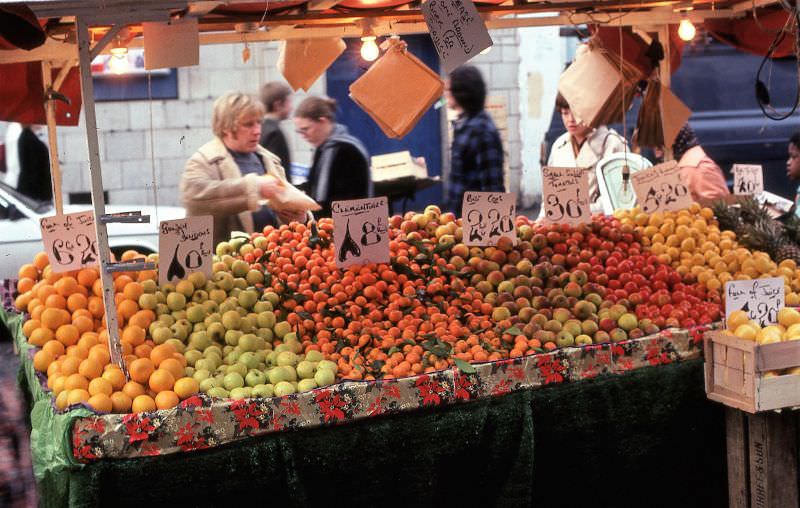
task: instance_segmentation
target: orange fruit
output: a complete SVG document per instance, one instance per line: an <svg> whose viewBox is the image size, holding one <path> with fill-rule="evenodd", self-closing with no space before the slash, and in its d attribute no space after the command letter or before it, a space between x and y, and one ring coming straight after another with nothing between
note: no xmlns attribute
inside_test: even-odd
<svg viewBox="0 0 800 508"><path fill-rule="evenodd" d="M83 309L87 308L88 302L88 297L80 293L77 292L72 294L68 297L66 302L67 308L71 313L79 309Z"/></svg>
<svg viewBox="0 0 800 508"><path fill-rule="evenodd" d="M60 372L64 375L68 376L77 373L81 362L81 359L74 357L65 357L61 363Z"/></svg>
<svg viewBox="0 0 800 508"><path fill-rule="evenodd" d="M77 388L79 389L72 389L68 391L67 404L70 405L88 401L90 397L89 392L85 389Z"/></svg>
<svg viewBox="0 0 800 508"><path fill-rule="evenodd" d="M67 377L64 388L67 390L81 389L88 390L88 381L83 375L77 374L72 374Z"/></svg>
<svg viewBox="0 0 800 508"><path fill-rule="evenodd" d="M173 357L163 360L159 367L159 369L167 370L172 374L175 379L180 379L178 378L184 377L184 368L181 362Z"/></svg>
<svg viewBox="0 0 800 508"><path fill-rule="evenodd" d="M79 315L72 318L72 325L76 327L80 333L82 337L86 332L90 332L94 330L94 320L90 317L83 315Z"/></svg>
<svg viewBox="0 0 800 508"><path fill-rule="evenodd" d="M146 391L143 385L135 381L128 381L123 387L121 391L133 400L138 396L145 394Z"/></svg>
<svg viewBox="0 0 800 508"><path fill-rule="evenodd" d="M44 350L40 350L34 355L33 362L34 369L40 372L46 372L49 366L55 359L53 355L49 352Z"/></svg>
<svg viewBox="0 0 800 508"><path fill-rule="evenodd" d="M55 288L58 292L58 294L65 298L75 293L77 289L78 284L74 277L69 276L65 276L60 279L54 284Z"/></svg>
<svg viewBox="0 0 800 508"><path fill-rule="evenodd" d="M35 319L41 319L41 315L46 308L43 303L39 298L31 298L28 302L24 307L31 315Z"/></svg>
<svg viewBox="0 0 800 508"><path fill-rule="evenodd" d="M131 325L125 328L122 333L121 340L129 343L134 346L137 346L143 344L145 339L146 334L144 329L140 327Z"/></svg>
<svg viewBox="0 0 800 508"><path fill-rule="evenodd" d="M64 390L65 380L66 382L66 376L60 375L56 375L52 384L52 390L54 395L57 396Z"/></svg>
<svg viewBox="0 0 800 508"><path fill-rule="evenodd" d="M30 338L31 333L37 328L41 326L40 320L36 319L28 319L23 325L22 329L23 333L26 337Z"/></svg>
<svg viewBox="0 0 800 508"><path fill-rule="evenodd" d="M170 344L164 343L166 344L161 344L154 347L150 354L150 358L153 362L156 367L160 366L161 362L167 359L172 358L172 354L176 353L175 347Z"/></svg>
<svg viewBox="0 0 800 508"><path fill-rule="evenodd" d="M122 273L124 274L115 274L114 287L116 293L122 293L123 289L129 283L134 281L129 275Z"/></svg>
<svg viewBox="0 0 800 508"><path fill-rule="evenodd" d="M50 264L48 256L44 251L37 253L34 257L33 261L33 265L40 271L41 271Z"/></svg>
<svg viewBox="0 0 800 508"><path fill-rule="evenodd" d="M87 288L91 289L95 281L99 279L99 274L96 268L86 268L79 270L76 276L78 283Z"/></svg>
<svg viewBox="0 0 800 508"><path fill-rule="evenodd" d="M82 361L79 367L78 373L82 375L86 378L90 380L98 378L102 375L103 369L103 365L87 357L87 358Z"/></svg>
<svg viewBox="0 0 800 508"><path fill-rule="evenodd" d="M194 379L190 377L183 377L177 380L176 380L174 385L173 390L178 396L182 400L183 400L199 392L199 383Z"/></svg>
<svg viewBox="0 0 800 508"><path fill-rule="evenodd" d="M138 326L145 329L149 328L150 324L155 320L155 314L152 310L144 309L138 311L131 316L128 320L128 324Z"/></svg>
<svg viewBox="0 0 800 508"><path fill-rule="evenodd" d="M91 396L87 401L88 405L92 407L95 411L103 413L108 413L112 412L113 408L113 404L112 400L108 394L104 393L98 393Z"/></svg>
<svg viewBox="0 0 800 508"><path fill-rule="evenodd" d="M103 367L103 368L110 363L110 355L108 351L105 347L99 346L95 346L90 349L87 359L92 361Z"/></svg>
<svg viewBox="0 0 800 508"><path fill-rule="evenodd" d="M162 391L157 394L155 398L155 404L158 409L169 409L177 406L180 401L179 397L175 392L167 390L168 391Z"/></svg>
<svg viewBox="0 0 800 508"><path fill-rule="evenodd" d="M126 383L125 375L118 367L114 366L106 370L102 373L102 378L108 381L111 385L114 390L121 390Z"/></svg>
<svg viewBox="0 0 800 508"><path fill-rule="evenodd" d="M148 385L150 389L157 393L168 390L172 390L175 382L175 376L170 371L160 368L153 372L150 376Z"/></svg>
<svg viewBox="0 0 800 508"><path fill-rule="evenodd" d="M29 278L35 280L39 278L39 270L32 264L24 264L19 268L18 273L18 279Z"/></svg>
<svg viewBox="0 0 800 508"><path fill-rule="evenodd" d="M42 271L41 278L50 284L53 284L63 276L61 273L54 272L51 265L47 265Z"/></svg>
<svg viewBox="0 0 800 508"><path fill-rule="evenodd" d="M99 338L96 334L82 333L81 334L77 344L87 349L87 350L91 350L91 348L99 343Z"/></svg>
<svg viewBox="0 0 800 508"><path fill-rule="evenodd" d="M121 257L120 258L121 261L128 261L134 259L141 258L145 257L144 256L135 250L131 249L129 249L122 253Z"/></svg>
<svg viewBox="0 0 800 508"><path fill-rule="evenodd" d="M91 395L95 395L101 393L110 396L114 390L112 385L110 381L101 377L90 380L88 387L88 390Z"/></svg>
<svg viewBox="0 0 800 508"><path fill-rule="evenodd" d="M142 395L138 396L134 398L132 403L131 410L134 413L136 413L156 410L156 405L154 400L148 395Z"/></svg>
<svg viewBox="0 0 800 508"><path fill-rule="evenodd" d="M48 377L57 375L61 375L60 369L63 362L63 357L58 359L57 359L50 364L47 369L46 373Z"/></svg>
<svg viewBox="0 0 800 508"><path fill-rule="evenodd" d="M119 303L117 307L118 314L122 316L126 320L130 319L139 309L138 303L135 301L127 299L122 299Z"/></svg>
<svg viewBox="0 0 800 508"><path fill-rule="evenodd" d="M102 279L98 278L98 279L94 281L91 288L92 290L92 294L95 296L102 298L103 294Z"/></svg>
<svg viewBox="0 0 800 508"><path fill-rule="evenodd" d="M69 393L67 390L63 390L56 396L56 408L59 410L65 410L68 405L68 397Z"/></svg>
<svg viewBox="0 0 800 508"><path fill-rule="evenodd" d="M42 350L50 353L54 357L52 358L57 358L65 354L65 349L64 344L57 340L50 340L42 346Z"/></svg>
<svg viewBox="0 0 800 508"><path fill-rule="evenodd" d="M32 331L28 341L31 345L42 347L46 343L54 338L54 334L52 330L43 327L41 328L37 328Z"/></svg>
<svg viewBox="0 0 800 508"><path fill-rule="evenodd" d="M137 357L142 358L149 358L152 348L150 345L145 343L139 345L134 348L134 353Z"/></svg>
<svg viewBox="0 0 800 508"><path fill-rule="evenodd" d="M44 305L49 308L67 309L67 302L66 298L58 294L53 294L48 296L44 302Z"/></svg>
<svg viewBox="0 0 800 508"><path fill-rule="evenodd" d="M81 346L75 345L66 347L66 356L70 356L83 360L88 357L88 350Z"/></svg>
<svg viewBox="0 0 800 508"><path fill-rule="evenodd" d="M132 400L129 396L124 393L119 391L116 391L111 394L112 409L114 413L126 413L130 412L132 404Z"/></svg>
<svg viewBox="0 0 800 508"><path fill-rule="evenodd" d="M65 324L58 327L55 334L55 337L66 346L71 346L77 344L81 334L77 327L71 324Z"/></svg>
<svg viewBox="0 0 800 508"><path fill-rule="evenodd" d="M144 287L139 282L133 281L125 285L122 291L122 293L126 299L138 302L139 297L144 293Z"/></svg>
<svg viewBox="0 0 800 508"><path fill-rule="evenodd" d="M101 297L97 296L90 296L88 299L87 308L91 313L93 317L98 318L102 317L104 315L105 311L104 303Z"/></svg>
<svg viewBox="0 0 800 508"><path fill-rule="evenodd" d="M155 368L152 361L148 358L139 358L130 363L129 369L129 373L132 380L143 384L147 384L151 375L154 372Z"/></svg>
<svg viewBox="0 0 800 508"><path fill-rule="evenodd" d="M61 309L51 308L46 308L42 313L40 319L42 324L46 327L54 331L58 329L62 325L66 324L65 316L66 312Z"/></svg>
<svg viewBox="0 0 800 508"><path fill-rule="evenodd" d="M24 277L26 278L19 279L17 283L17 289L19 293L24 293L32 290L32 289L35 284L35 279Z"/></svg>
<svg viewBox="0 0 800 508"><path fill-rule="evenodd" d="M46 284L39 287L36 291L36 297L43 302L50 296L54 294L57 294L57 290L54 286L49 284Z"/></svg>

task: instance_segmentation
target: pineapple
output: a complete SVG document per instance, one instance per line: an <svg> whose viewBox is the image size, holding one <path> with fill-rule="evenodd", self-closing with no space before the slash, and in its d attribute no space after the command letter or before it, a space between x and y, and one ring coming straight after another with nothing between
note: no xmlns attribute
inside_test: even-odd
<svg viewBox="0 0 800 508"><path fill-rule="evenodd" d="M745 198L740 201L738 208L725 206L722 202L715 203L714 210L722 228L733 230L736 234L739 241L748 248L762 250L768 253L772 259L778 263L786 259L792 259L800 263L800 246L795 242L800 234L800 222L796 222L788 227L770 217L767 209L752 198Z"/></svg>

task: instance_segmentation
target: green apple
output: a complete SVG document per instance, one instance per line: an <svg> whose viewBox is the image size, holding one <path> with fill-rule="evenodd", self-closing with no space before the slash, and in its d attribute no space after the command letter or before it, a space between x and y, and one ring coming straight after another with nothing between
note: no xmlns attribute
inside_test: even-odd
<svg viewBox="0 0 800 508"><path fill-rule="evenodd" d="M273 310L273 307L271 303L263 300L259 300L253 307L252 311L260 315L260 313Z"/></svg>
<svg viewBox="0 0 800 508"><path fill-rule="evenodd" d="M301 379L298 383L297 387L297 391L302 392L309 391L314 389L318 386L313 378L311 379Z"/></svg>
<svg viewBox="0 0 800 508"><path fill-rule="evenodd" d="M213 397L226 399L229 398L230 392L224 388L220 387L215 387L210 389L207 393Z"/></svg>
<svg viewBox="0 0 800 508"><path fill-rule="evenodd" d="M271 310L258 313L257 318L257 323L259 327L264 328L268 328L272 329L276 323L276 318L274 313ZM264 303L269 303L267 302L259 302L259 304Z"/></svg>
<svg viewBox="0 0 800 508"><path fill-rule="evenodd" d="M278 354L277 359L277 366L290 366L294 367L298 362L298 357L294 352L290 351L283 351Z"/></svg>
<svg viewBox="0 0 800 508"><path fill-rule="evenodd" d="M283 367L275 367L268 372L268 377L271 384L276 385L280 382L289 381L292 379L292 376L289 368Z"/></svg>
<svg viewBox="0 0 800 508"><path fill-rule="evenodd" d="M315 362L315 363L323 360L324 359L324 355L319 351L314 350L310 350L306 355L306 360L311 362Z"/></svg>
<svg viewBox="0 0 800 508"><path fill-rule="evenodd" d="M249 398L248 391L243 387L237 387L230 390L230 396L229 398L237 400L242 399Z"/></svg>
<svg viewBox="0 0 800 508"><path fill-rule="evenodd" d="M275 324L273 329L275 336L282 340L285 335L291 332L291 326L287 321L283 321Z"/></svg>
<svg viewBox="0 0 800 508"><path fill-rule="evenodd" d="M256 335L250 333L246 333L239 338L238 342L238 346L240 350L247 352L252 352L257 349L257 345L258 339Z"/></svg>
<svg viewBox="0 0 800 508"><path fill-rule="evenodd" d="M230 390L234 388L243 387L245 383L243 376L238 372L230 372L226 374L223 380L223 385L225 389Z"/></svg>
<svg viewBox="0 0 800 508"><path fill-rule="evenodd" d="M335 375L334 371L328 368L319 368L314 375L314 379L315 383L319 386L326 386L335 383Z"/></svg>
<svg viewBox="0 0 800 508"><path fill-rule="evenodd" d="M199 380L200 391L207 393L212 389L218 386L215 378L209 377L200 381Z"/></svg>
<svg viewBox="0 0 800 508"><path fill-rule="evenodd" d="M247 386L253 387L260 384L264 384L267 380L267 376L261 371L254 369L250 369L245 377L245 382Z"/></svg>
<svg viewBox="0 0 800 508"><path fill-rule="evenodd" d="M297 364L296 370L298 375L301 379L313 379L316 368L315 364L307 360L303 360Z"/></svg>
<svg viewBox="0 0 800 508"><path fill-rule="evenodd" d="M195 369L195 373L191 376L199 383L207 379L211 376L210 371L206 369Z"/></svg>
<svg viewBox="0 0 800 508"><path fill-rule="evenodd" d="M291 394L296 392L295 387L290 383L286 381L282 381L274 385L274 395L279 397Z"/></svg>
<svg viewBox="0 0 800 508"><path fill-rule="evenodd" d="M329 360L323 360L318 363L317 367L318 371L321 369L326 369L331 370L334 374L338 372L338 367L336 363Z"/></svg>
<svg viewBox="0 0 800 508"><path fill-rule="evenodd" d="M253 387L252 392L253 396L256 397L271 398L274 394L274 388L272 384L260 384Z"/></svg>

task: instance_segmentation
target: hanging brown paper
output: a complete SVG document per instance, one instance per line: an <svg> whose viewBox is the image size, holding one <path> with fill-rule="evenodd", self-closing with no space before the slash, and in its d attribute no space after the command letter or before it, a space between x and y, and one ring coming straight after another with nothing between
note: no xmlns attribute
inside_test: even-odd
<svg viewBox="0 0 800 508"><path fill-rule="evenodd" d="M314 83L326 70L346 49L346 44L340 37L330 39L293 39L285 41L281 44L277 67L294 91L301 89L308 91Z"/></svg>
<svg viewBox="0 0 800 508"><path fill-rule="evenodd" d="M652 80L648 84L647 90L641 106L637 120L636 144L640 146L655 147L671 147L678 133L691 116L691 110L666 87L656 80Z"/></svg>
<svg viewBox="0 0 800 508"><path fill-rule="evenodd" d="M408 134L432 104L442 96L444 84L440 77L413 55L404 49L401 44L392 47L357 80L349 88L351 98L368 114L372 117L388 137L398 139Z"/></svg>

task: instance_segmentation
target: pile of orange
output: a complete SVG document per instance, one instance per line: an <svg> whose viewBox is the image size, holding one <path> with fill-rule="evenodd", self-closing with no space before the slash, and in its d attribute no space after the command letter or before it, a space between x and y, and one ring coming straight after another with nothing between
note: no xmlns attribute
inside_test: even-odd
<svg viewBox="0 0 800 508"><path fill-rule="evenodd" d="M99 412L127 413L170 408L200 390L197 381L185 376L186 359L169 344L156 345L146 337L145 331L156 317L152 310L139 308L138 301L144 290L142 281L156 279L155 271L114 274L115 301L124 359L131 379L127 381L122 370L110 360L101 282L97 268L85 268L74 272L54 273L45 253L38 253L31 264L23 265L19 271L18 289L20 293L15 302L17 309L30 313L30 318L23 324L23 332L31 345L41 348L34 354L33 365L36 370L47 374L47 386L52 390L58 410L83 402ZM140 256L135 251L128 251L122 256L123 260Z"/></svg>

